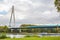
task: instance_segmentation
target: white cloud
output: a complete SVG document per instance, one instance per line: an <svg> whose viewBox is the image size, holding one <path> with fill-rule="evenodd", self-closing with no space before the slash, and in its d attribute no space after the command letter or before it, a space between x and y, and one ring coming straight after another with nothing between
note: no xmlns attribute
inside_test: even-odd
<svg viewBox="0 0 60 40"><path fill-rule="evenodd" d="M37 24L38 23L38 24L56 23L57 22L57 23L60 23L60 21L56 21L59 20L58 13L56 12L56 8L54 7L54 3L53 3L54 1L50 0L45 1L45 0L5 0L4 2L0 4L0 12L1 10L6 10L9 13L5 15L0 15L0 18L1 20L0 21L2 22L0 24L2 23L2 24L8 24L9 21L9 18L10 18L11 8L13 4L14 4L15 7L16 24L23 24L23 23L32 23L32 24ZM4 16L1 18L1 16ZM57 18L58 18L58 19ZM57 19L57 20L56 19ZM52 22L51 22L52 21Z"/></svg>
<svg viewBox="0 0 60 40"><path fill-rule="evenodd" d="M4 16L5 15L1 15L0 13L0 17Z"/></svg>
<svg viewBox="0 0 60 40"><path fill-rule="evenodd" d="M17 20L22 20L26 18L26 15L21 12L17 12L16 11L15 16Z"/></svg>

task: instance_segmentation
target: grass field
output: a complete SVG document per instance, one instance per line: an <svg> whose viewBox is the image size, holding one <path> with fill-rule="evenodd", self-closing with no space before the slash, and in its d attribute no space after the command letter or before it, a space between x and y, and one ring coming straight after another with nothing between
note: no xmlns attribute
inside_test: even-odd
<svg viewBox="0 0 60 40"><path fill-rule="evenodd" d="M60 37L27 37L23 38L12 38L0 39L1 40L60 40Z"/></svg>

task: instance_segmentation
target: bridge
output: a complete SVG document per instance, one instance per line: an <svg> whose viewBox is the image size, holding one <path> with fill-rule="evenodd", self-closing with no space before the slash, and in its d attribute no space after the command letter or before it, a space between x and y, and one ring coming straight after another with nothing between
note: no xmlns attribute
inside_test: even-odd
<svg viewBox="0 0 60 40"><path fill-rule="evenodd" d="M23 28L19 27L21 28L17 28L16 26L16 28L12 28L12 23L11 25L13 19L13 26L15 27L15 15L14 10L14 6L13 4L12 9L10 20L9 25L10 28L8 28L12 30L11 31L15 30L16 32L16 30L27 29L39 28L56 28L58 32L58 28L60 28L60 25L59 24L55 25L44 25L34 26L30 26Z"/></svg>

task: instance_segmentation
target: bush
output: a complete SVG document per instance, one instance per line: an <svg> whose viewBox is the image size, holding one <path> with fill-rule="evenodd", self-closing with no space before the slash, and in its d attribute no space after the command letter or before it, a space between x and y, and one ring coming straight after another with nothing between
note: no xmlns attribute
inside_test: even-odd
<svg viewBox="0 0 60 40"><path fill-rule="evenodd" d="M34 37L39 37L41 36L35 35L31 36Z"/></svg>
<svg viewBox="0 0 60 40"><path fill-rule="evenodd" d="M0 35L0 39L8 38L7 37L5 33L1 33Z"/></svg>
<svg viewBox="0 0 60 40"><path fill-rule="evenodd" d="M41 37L37 35L26 35L28 36L24 36L27 37Z"/></svg>
<svg viewBox="0 0 60 40"><path fill-rule="evenodd" d="M25 37L32 37L30 35L26 35Z"/></svg>

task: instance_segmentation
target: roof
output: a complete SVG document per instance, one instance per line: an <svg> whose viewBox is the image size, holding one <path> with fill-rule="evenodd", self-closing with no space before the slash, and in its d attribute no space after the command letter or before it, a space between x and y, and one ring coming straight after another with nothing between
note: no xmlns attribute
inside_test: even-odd
<svg viewBox="0 0 60 40"><path fill-rule="evenodd" d="M60 25L40 25L38 26L29 26L26 28L55 28L59 27L60 29Z"/></svg>
<svg viewBox="0 0 60 40"><path fill-rule="evenodd" d="M55 28L59 27L60 29L60 24L56 25L58 24L48 24L44 25L40 25L34 26L29 26L24 28L16 27L10 27L10 29L22 29L33 28Z"/></svg>

